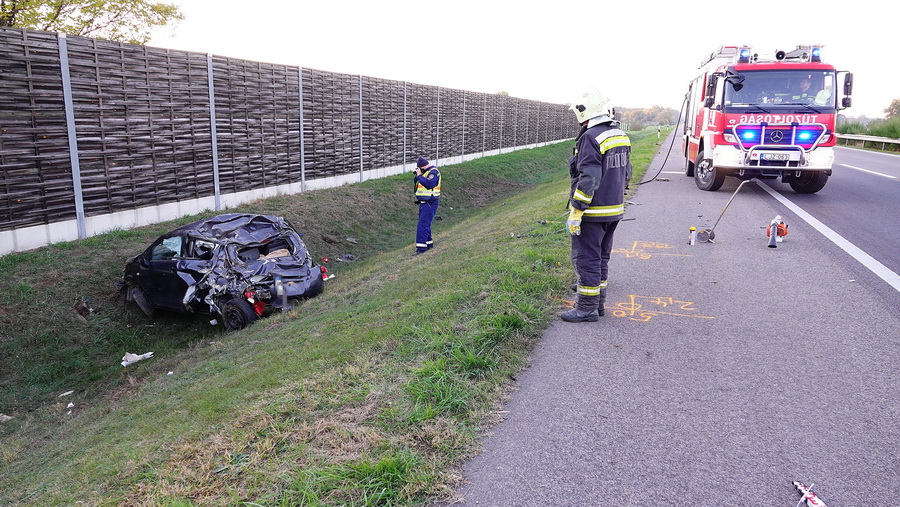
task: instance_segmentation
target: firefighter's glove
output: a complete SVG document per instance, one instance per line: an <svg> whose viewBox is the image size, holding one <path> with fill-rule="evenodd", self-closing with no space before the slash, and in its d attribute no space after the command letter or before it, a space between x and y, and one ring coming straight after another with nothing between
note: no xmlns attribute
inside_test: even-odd
<svg viewBox="0 0 900 507"><path fill-rule="evenodd" d="M571 208L569 216L566 222L566 229L569 234L575 236L580 235L581 231L581 226L582 216L585 211Z"/></svg>

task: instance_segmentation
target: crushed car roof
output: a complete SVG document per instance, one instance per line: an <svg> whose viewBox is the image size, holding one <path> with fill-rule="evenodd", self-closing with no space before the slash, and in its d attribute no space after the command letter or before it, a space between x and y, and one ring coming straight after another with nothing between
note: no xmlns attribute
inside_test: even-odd
<svg viewBox="0 0 900 507"><path fill-rule="evenodd" d="M285 218L268 215L232 213L220 215L185 225L173 231L199 237L235 242L243 244L252 243L261 243L268 239L281 234L286 229L296 230Z"/></svg>

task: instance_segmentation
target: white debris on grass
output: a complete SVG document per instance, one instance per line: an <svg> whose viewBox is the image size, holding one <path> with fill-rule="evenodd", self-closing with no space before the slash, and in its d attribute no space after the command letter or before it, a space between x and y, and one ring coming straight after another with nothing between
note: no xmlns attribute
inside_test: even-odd
<svg viewBox="0 0 900 507"><path fill-rule="evenodd" d="M150 358L153 356L153 352L144 353L139 355L128 352L126 352L122 359L121 363L123 367L125 367L141 360Z"/></svg>

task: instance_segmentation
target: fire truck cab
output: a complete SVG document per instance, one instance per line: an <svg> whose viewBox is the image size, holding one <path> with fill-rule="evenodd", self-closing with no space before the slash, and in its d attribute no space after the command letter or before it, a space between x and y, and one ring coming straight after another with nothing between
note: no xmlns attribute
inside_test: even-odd
<svg viewBox="0 0 900 507"><path fill-rule="evenodd" d="M836 112L851 106L852 75L821 62L821 47L806 45L789 52L777 51L773 60L763 60L747 46L722 46L701 63L700 73L689 85L682 142L686 176L693 176L699 189L710 191L719 190L727 175L741 178L780 178L797 193L815 193L822 189L831 173L834 157ZM843 98L838 101L838 83L842 83Z"/></svg>

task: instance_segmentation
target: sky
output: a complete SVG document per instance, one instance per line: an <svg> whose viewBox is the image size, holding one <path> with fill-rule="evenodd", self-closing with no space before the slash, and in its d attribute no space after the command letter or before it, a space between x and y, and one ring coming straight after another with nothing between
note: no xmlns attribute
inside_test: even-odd
<svg viewBox="0 0 900 507"><path fill-rule="evenodd" d="M148 45L315 69L487 93L508 92L511 96L553 103L570 103L584 88L597 88L619 107L642 108L657 105L678 110L702 59L722 45L748 45L762 56L812 43L823 46L823 61L854 73L853 106L843 114L880 118L893 99L900 98L900 70L896 64L898 17L884 8L891 2L816 0L806 2L757 0L700 3L653 0L518 2L503 0L455 0L451 2L394 0L160 0L180 7L185 19L174 26L157 30Z"/></svg>

